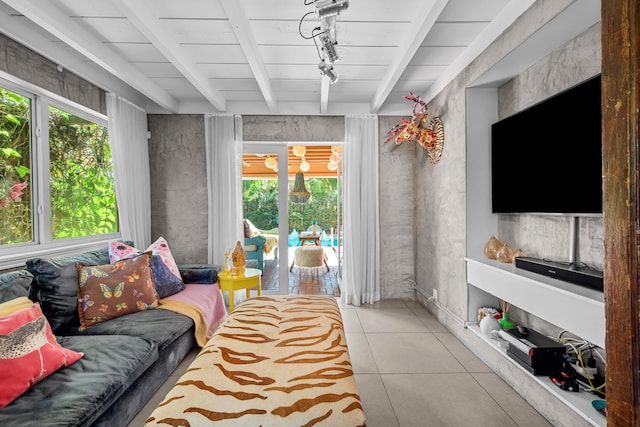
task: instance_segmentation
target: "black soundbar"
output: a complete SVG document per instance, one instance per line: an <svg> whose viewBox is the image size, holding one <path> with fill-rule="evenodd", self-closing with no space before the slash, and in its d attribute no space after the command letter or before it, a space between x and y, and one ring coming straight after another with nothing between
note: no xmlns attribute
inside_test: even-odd
<svg viewBox="0 0 640 427"><path fill-rule="evenodd" d="M515 266L522 269L586 287L598 290L603 291L603 272L586 266L575 265L567 263L557 262L529 257L517 257L515 260Z"/></svg>

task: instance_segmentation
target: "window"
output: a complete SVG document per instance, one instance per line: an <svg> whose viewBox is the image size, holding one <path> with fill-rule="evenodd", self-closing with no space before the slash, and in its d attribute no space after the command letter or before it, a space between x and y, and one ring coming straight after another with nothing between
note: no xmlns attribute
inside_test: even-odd
<svg viewBox="0 0 640 427"><path fill-rule="evenodd" d="M118 224L108 131L106 127L97 124L49 105L49 145L51 220L51 233L53 239L77 237L114 233L118 231Z"/></svg>
<svg viewBox="0 0 640 427"><path fill-rule="evenodd" d="M33 238L32 215L30 176L31 160L31 99L0 87L0 245L9 245L18 243L31 242Z"/></svg>
<svg viewBox="0 0 640 427"><path fill-rule="evenodd" d="M118 237L118 218L108 130L105 116L61 99L52 99L32 88L26 89L12 83L0 81L0 255L14 254L30 251L24 246L31 246L35 249L68 246L86 241L104 240Z"/></svg>

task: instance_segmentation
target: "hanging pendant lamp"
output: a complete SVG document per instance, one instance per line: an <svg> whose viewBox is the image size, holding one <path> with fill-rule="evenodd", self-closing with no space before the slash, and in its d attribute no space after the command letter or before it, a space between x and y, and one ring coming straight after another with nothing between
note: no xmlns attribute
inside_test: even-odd
<svg viewBox="0 0 640 427"><path fill-rule="evenodd" d="M292 202L297 203L305 203L310 199L311 194L306 190L304 180L304 176L302 172L298 172L295 176L294 187L289 193L290 198Z"/></svg>

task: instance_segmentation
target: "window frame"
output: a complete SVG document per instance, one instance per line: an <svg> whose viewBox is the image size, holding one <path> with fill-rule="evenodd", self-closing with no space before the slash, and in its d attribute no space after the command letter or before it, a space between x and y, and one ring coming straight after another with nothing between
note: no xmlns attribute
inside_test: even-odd
<svg viewBox="0 0 640 427"><path fill-rule="evenodd" d="M31 149L30 174L33 241L5 246L0 246L0 270L21 266L30 258L54 255L66 255L104 247L108 242L121 239L121 232L81 237L54 239L51 234L51 208L49 178L50 171L49 150L49 133L48 110L50 106L78 116L108 128L108 119L106 115L96 111L9 75L0 73L0 87L30 99L31 109Z"/></svg>

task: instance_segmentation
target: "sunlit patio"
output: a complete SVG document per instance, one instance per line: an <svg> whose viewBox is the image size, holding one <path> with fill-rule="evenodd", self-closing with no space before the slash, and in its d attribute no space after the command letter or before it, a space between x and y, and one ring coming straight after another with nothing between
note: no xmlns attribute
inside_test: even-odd
<svg viewBox="0 0 640 427"><path fill-rule="evenodd" d="M336 253L336 248L324 246L323 250L327 258L328 272L324 264L320 267L302 267L294 266L291 272L289 271L296 247L289 247L289 264L286 268L289 275L288 286L290 295L325 295L340 296L340 289L338 283L338 261ZM264 274L262 278L262 291L269 291L278 290L278 285L279 270L278 263L279 260L275 259L272 251L265 260ZM255 267L256 261L247 261L247 266L251 267Z"/></svg>

